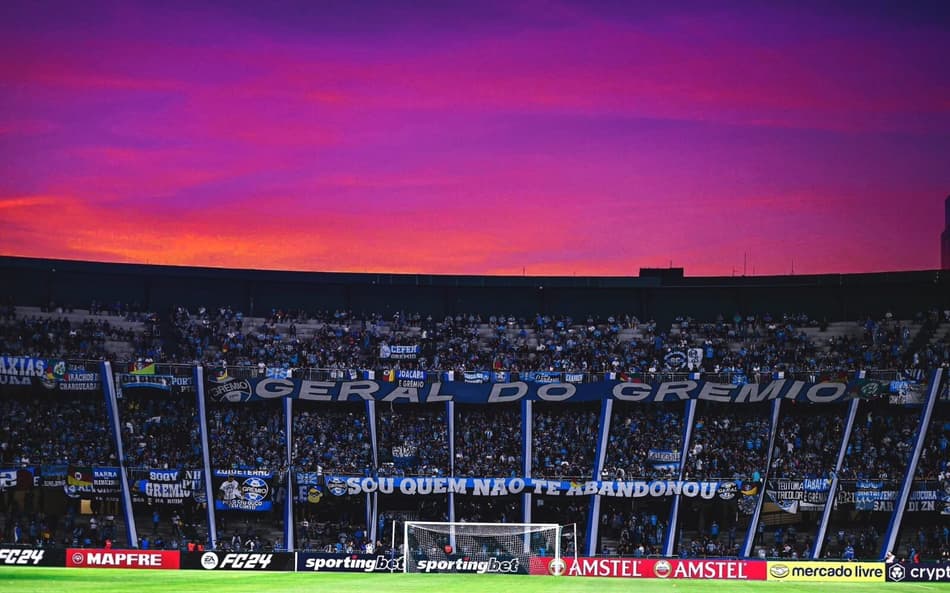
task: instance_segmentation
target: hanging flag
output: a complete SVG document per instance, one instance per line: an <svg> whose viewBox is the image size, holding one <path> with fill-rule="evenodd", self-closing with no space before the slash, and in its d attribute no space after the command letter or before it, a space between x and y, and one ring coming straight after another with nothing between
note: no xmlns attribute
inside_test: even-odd
<svg viewBox="0 0 950 593"><path fill-rule="evenodd" d="M156 364L152 363L147 365L144 365L140 363L136 363L134 370L131 371L131 374L136 375L152 375L156 374Z"/></svg>
<svg viewBox="0 0 950 593"><path fill-rule="evenodd" d="M93 484L93 472L91 467L87 466L74 466L70 465L68 469L67 480L67 484L70 486L85 487L91 487Z"/></svg>

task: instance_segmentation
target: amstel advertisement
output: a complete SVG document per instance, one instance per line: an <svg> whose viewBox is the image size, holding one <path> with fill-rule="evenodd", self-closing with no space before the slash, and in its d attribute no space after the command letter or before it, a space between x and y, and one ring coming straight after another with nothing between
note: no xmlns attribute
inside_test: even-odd
<svg viewBox="0 0 950 593"><path fill-rule="evenodd" d="M766 561L727 560L615 558L566 558L556 561L551 558L532 558L530 570L531 575L555 575L601 577L634 578L729 580L766 580Z"/></svg>

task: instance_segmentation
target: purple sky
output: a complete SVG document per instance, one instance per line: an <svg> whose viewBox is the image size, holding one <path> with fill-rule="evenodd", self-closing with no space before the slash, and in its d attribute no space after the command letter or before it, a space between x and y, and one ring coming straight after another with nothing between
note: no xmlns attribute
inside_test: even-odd
<svg viewBox="0 0 950 593"><path fill-rule="evenodd" d="M946 2L787 2L668 3L594 2L323 3L315 2L13 2L0 3L0 253L10 255L247 268L497 274L632 275L642 266L684 266L690 276L742 273L744 252L756 274L810 273L937 268L944 199L950 191L950 12Z"/></svg>

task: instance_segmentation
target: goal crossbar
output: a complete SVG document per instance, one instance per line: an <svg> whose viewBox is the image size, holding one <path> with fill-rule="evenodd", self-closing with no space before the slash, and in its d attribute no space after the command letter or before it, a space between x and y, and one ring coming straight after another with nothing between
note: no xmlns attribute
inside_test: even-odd
<svg viewBox="0 0 950 593"><path fill-rule="evenodd" d="M403 558L404 572L523 572L529 570L532 557L550 557L560 559L562 526L555 523L511 523L406 521L403 526Z"/></svg>

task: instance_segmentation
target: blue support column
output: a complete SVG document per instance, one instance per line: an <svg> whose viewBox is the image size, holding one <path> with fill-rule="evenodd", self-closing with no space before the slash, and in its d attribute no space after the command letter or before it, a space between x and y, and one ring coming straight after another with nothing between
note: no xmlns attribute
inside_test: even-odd
<svg viewBox="0 0 950 593"><path fill-rule="evenodd" d="M376 404L375 400L366 400L365 404L366 418L370 428L370 436L372 456L372 475L376 476L378 472L377 428L376 423ZM379 511L378 504L378 492L371 494L367 493L367 509L366 513L367 529L366 533L376 542L377 520Z"/></svg>
<svg viewBox="0 0 950 593"><path fill-rule="evenodd" d="M598 437L595 450L595 455L591 478L595 481L600 480L601 475L604 468L606 452L608 442L613 400L606 399L602 401ZM591 496L587 528L586 555L590 557L596 554L599 531L601 496L596 494Z"/></svg>
<svg viewBox="0 0 950 593"><path fill-rule="evenodd" d="M121 431L114 376L112 372L110 361L101 362L100 368L103 390L111 431L116 447L119 465L118 469L121 487L121 499L122 510L126 525L126 534L129 548L138 549L138 540L128 480L126 471L124 450L121 435Z"/></svg>
<svg viewBox="0 0 950 593"><path fill-rule="evenodd" d="M686 405L681 454L678 479L682 480L684 476L689 445L691 441L697 403L697 400L689 400ZM674 547L678 518L678 512L680 504L681 495L676 495L673 500L670 513L668 526L663 546L663 555L669 557L674 555Z"/></svg>
<svg viewBox="0 0 950 593"><path fill-rule="evenodd" d="M904 513L912 487L913 480L928 430L934 407L937 400L943 375L943 369L938 368L931 377L930 389L921 413L916 442L892 513L889 525L884 537L884 542L880 554L882 560L887 552L893 550L896 543Z"/></svg>
<svg viewBox="0 0 950 593"><path fill-rule="evenodd" d="M210 458L210 448L208 438L208 426L205 394L204 369L200 364L194 368L194 379L199 418L199 429L201 441L204 477L204 489L205 487L208 527L209 549L216 549L217 543L217 536L215 510L215 503L213 494L212 469Z"/></svg>
<svg viewBox="0 0 950 593"><path fill-rule="evenodd" d="M371 525L370 536L374 544L378 540L384 535L379 532L378 526L379 508L379 504L378 491L372 493L372 521Z"/></svg>
<svg viewBox="0 0 950 593"><path fill-rule="evenodd" d="M376 402L373 400L368 400L365 402L366 410L366 417L370 430L370 434L372 457L372 473L376 475L378 468L377 434L376 417Z"/></svg>
<svg viewBox="0 0 950 593"><path fill-rule="evenodd" d="M819 559L823 545L825 536L833 507L839 480L838 476L842 468L859 406L859 400L853 399L849 407L848 417L833 476L830 484L827 498L817 533L812 548L811 559Z"/></svg>
<svg viewBox="0 0 950 593"><path fill-rule="evenodd" d="M374 516L373 506L373 497L375 493L365 493L365 515L366 531L364 531L365 537L370 537L371 530L373 529Z"/></svg>
<svg viewBox="0 0 950 593"><path fill-rule="evenodd" d="M284 519L285 526L284 541L285 548L288 552L294 550L294 512L295 490L293 484L294 472L292 454L293 445L292 422L292 404L293 400L289 397L285 397L284 402L286 445L286 465L287 469L286 484L285 514Z"/></svg>
<svg viewBox="0 0 950 593"><path fill-rule="evenodd" d="M455 423L455 405L453 401L446 401L446 408L447 434L448 441L449 459L449 475L454 477L454 467L455 449L454 445ZM456 519L455 499L454 492L448 492L448 519L450 523L454 523ZM450 530L449 543L454 550L456 546L456 535L454 525Z"/></svg>
<svg viewBox="0 0 950 593"><path fill-rule="evenodd" d="M532 452L533 402L529 400L521 400L522 424L522 431L523 476L527 479L531 477L532 469ZM523 523L532 523L532 512L533 498L529 489L526 489L522 496L523 512ZM530 551L530 534L524 535L524 548L526 554Z"/></svg>
<svg viewBox="0 0 950 593"><path fill-rule="evenodd" d="M754 542L755 533L760 519L761 512L765 497L766 486L770 471L773 459L781 404L781 400L777 399L772 401L770 436L768 444L767 462L765 467L754 513L746 532L740 555L743 557L749 557L751 553Z"/></svg>

